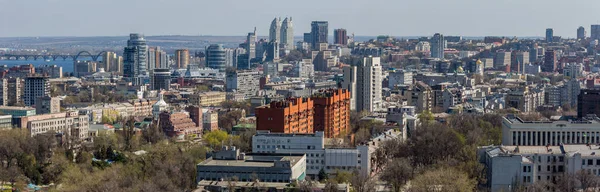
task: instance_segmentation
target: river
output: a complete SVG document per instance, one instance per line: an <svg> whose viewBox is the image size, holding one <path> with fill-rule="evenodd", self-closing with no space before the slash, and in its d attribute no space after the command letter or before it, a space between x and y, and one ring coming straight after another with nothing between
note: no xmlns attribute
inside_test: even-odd
<svg viewBox="0 0 600 192"><path fill-rule="evenodd" d="M56 65L62 67L63 73L65 72L72 73L73 71L73 60L71 59L64 60L60 58L54 61L50 60L51 61L46 61L42 59L34 60L0 60L0 65L6 65L10 67L13 66L32 64L35 66L46 65ZM91 60L91 58L87 58L84 57L79 59L87 60ZM98 59L101 60L101 58Z"/></svg>

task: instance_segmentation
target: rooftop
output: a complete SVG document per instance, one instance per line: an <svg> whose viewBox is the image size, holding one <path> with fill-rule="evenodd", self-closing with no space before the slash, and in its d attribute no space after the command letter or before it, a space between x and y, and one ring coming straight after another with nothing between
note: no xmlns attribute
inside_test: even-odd
<svg viewBox="0 0 600 192"><path fill-rule="evenodd" d="M539 154L562 154L564 149L564 154L571 156L575 154L581 154L581 156L589 156L587 157L596 156L600 156L600 145L587 145L580 144L576 145L551 146L501 146L493 150L487 152L493 156L500 155L517 155L524 154L522 155Z"/></svg>
<svg viewBox="0 0 600 192"><path fill-rule="evenodd" d="M228 166L251 167L275 167L275 162L280 161L290 161L294 165L302 159L304 155L296 155L292 154L283 156L282 155L262 154L255 154L253 155L245 155L243 160L219 160L210 158L198 164L198 165L209 166Z"/></svg>

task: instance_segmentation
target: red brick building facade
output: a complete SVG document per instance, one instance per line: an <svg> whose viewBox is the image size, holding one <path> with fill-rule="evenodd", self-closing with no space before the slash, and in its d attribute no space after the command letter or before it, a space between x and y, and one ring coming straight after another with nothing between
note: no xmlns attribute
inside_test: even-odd
<svg viewBox="0 0 600 192"><path fill-rule="evenodd" d="M270 105L263 106L256 108L256 118L257 130L267 130L278 133L313 133L313 116L314 112L313 107L313 101L309 98L292 98L287 100L274 102L270 103Z"/></svg>
<svg viewBox="0 0 600 192"><path fill-rule="evenodd" d="M197 126L187 113L183 112L177 112L173 113L165 112L160 113L160 120L159 125L167 135L171 137L180 135L185 134L185 135L192 134L202 134L202 128Z"/></svg>
<svg viewBox="0 0 600 192"><path fill-rule="evenodd" d="M314 103L314 131L322 131L325 133L325 137L329 138L333 138L350 131L350 91L343 89L331 89L322 91L312 96Z"/></svg>

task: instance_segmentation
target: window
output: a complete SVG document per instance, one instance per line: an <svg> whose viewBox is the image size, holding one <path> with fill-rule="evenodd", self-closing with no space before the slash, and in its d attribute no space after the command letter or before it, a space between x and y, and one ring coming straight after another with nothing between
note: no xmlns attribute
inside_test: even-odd
<svg viewBox="0 0 600 192"><path fill-rule="evenodd" d="M523 172L527 172L527 167L525 165L523 168Z"/></svg>
<svg viewBox="0 0 600 192"><path fill-rule="evenodd" d="M585 165L586 161L584 160L582 160L582 165Z"/></svg>
<svg viewBox="0 0 600 192"><path fill-rule="evenodd" d="M591 159L589 159L587 163L589 166L593 165L593 160Z"/></svg>
<svg viewBox="0 0 600 192"><path fill-rule="evenodd" d="M260 145L257 145L257 148L260 149Z"/></svg>
<svg viewBox="0 0 600 192"><path fill-rule="evenodd" d="M564 157L562 156L559 157L559 162L563 162L564 161Z"/></svg>

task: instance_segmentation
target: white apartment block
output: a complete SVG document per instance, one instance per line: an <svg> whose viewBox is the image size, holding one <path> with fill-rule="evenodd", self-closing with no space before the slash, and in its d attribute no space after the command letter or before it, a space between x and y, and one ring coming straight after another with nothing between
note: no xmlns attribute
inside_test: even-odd
<svg viewBox="0 0 600 192"><path fill-rule="evenodd" d="M600 119L596 118L589 118L582 120L577 120L543 121L526 121L514 116L503 117L502 126L502 145L529 146L544 146L548 145L555 146L562 144L577 144L600 143Z"/></svg>
<svg viewBox="0 0 600 192"><path fill-rule="evenodd" d="M289 134L262 132L258 132L252 139L252 153L297 154L306 154L306 174L314 178L322 168L327 174L335 174L337 170L342 171L352 171L357 170L362 174L369 174L376 169L371 164L372 154L382 141L393 138L397 138L400 132L394 130L390 130L377 137L372 139L369 143L352 148L338 148L326 146L326 142L323 132L316 132L313 134Z"/></svg>
<svg viewBox="0 0 600 192"><path fill-rule="evenodd" d="M552 182L566 173L571 174L575 174L581 171L585 171L597 176L600 175L600 148L596 145L563 145L559 146L497 146L483 147L478 150L478 155L480 158L480 162L485 164L487 172L488 186L492 192L509 191L514 188L516 184L521 184L527 186L539 181L548 182Z"/></svg>
<svg viewBox="0 0 600 192"><path fill-rule="evenodd" d="M380 57L374 57L370 56L364 58L363 62L357 66L349 66L344 68L344 78L342 84L342 88L347 89L351 92L351 109L358 111L366 111L373 112L378 108L382 101L382 67L380 63Z"/></svg>

